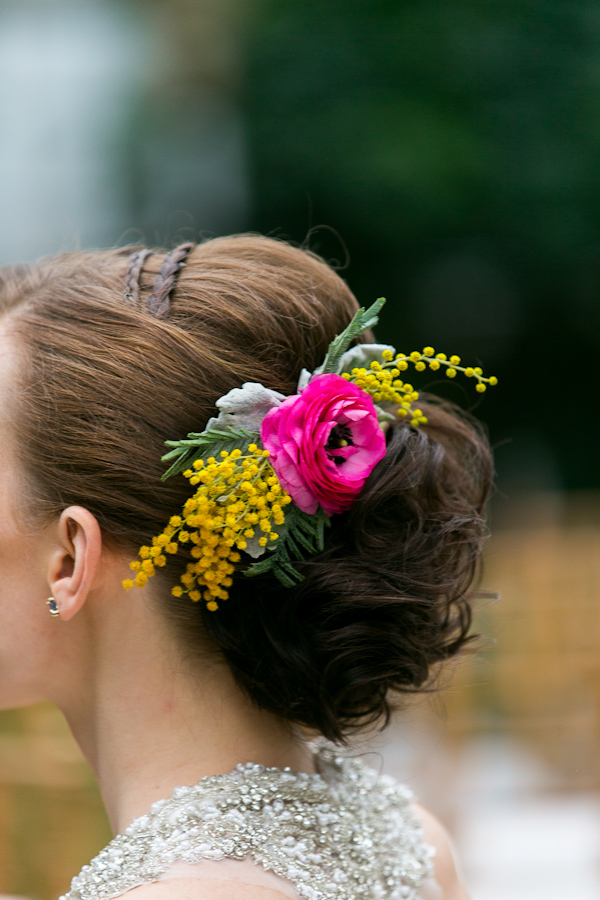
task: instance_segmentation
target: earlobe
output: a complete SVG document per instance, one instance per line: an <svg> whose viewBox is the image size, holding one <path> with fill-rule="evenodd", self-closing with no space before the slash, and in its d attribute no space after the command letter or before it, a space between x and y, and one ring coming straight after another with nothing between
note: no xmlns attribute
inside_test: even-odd
<svg viewBox="0 0 600 900"><path fill-rule="evenodd" d="M51 556L48 573L48 581L51 593L55 600L60 617L66 621L72 618L84 605L97 576L102 548L101 530L95 517L83 507L72 506L64 510L57 523L57 544Z"/></svg>

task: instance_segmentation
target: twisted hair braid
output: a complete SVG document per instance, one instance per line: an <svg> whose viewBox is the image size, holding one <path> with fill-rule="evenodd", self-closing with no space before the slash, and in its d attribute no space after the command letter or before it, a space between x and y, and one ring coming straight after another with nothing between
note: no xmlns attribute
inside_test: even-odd
<svg viewBox="0 0 600 900"><path fill-rule="evenodd" d="M197 245L192 242L188 242L178 246L167 255L155 280L153 292L148 298L147 305L148 312L156 318L162 318L170 309L170 295L174 287L177 276L191 250Z"/></svg>
<svg viewBox="0 0 600 900"><path fill-rule="evenodd" d="M123 294L124 299L131 302L136 303L139 299L141 271L147 258L154 252L146 248L133 252L128 259L128 266L124 285Z"/></svg>

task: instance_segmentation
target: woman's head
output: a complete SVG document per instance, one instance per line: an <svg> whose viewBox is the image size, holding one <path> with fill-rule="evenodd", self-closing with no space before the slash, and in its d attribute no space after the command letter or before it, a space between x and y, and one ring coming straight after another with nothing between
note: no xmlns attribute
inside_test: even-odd
<svg viewBox="0 0 600 900"><path fill-rule="evenodd" d="M308 253L265 237L243 236L211 240L193 249L176 283L168 316L157 318L147 311L145 302L164 257L159 252L145 259L139 301L123 296L129 251L68 254L31 267L8 270L0 278L0 308L5 332L14 349L17 369L10 403L11 437L23 473L22 506L33 526L42 527L57 519L67 506L84 507L97 519L106 545L126 558L158 531L187 498L188 484L182 477L162 482L164 442L204 428L218 398L246 381L256 381L284 394L293 394L301 368L313 369L323 360L329 341L347 325L358 305L346 285L325 263ZM178 558L170 562L157 598L189 649L206 653L206 634L226 658L238 680L260 707L334 737L365 720L386 716L388 691L412 690L426 683L432 666L455 653L464 642L470 621L466 596L483 536L482 514L492 469L486 442L476 428L454 410L432 405L427 429L415 431L400 424L389 429L387 451L351 512L334 518L324 552L301 565L305 580L295 589L283 589L270 575L251 580L237 574L228 600L217 613L207 613L200 604L170 597L169 586L177 580ZM124 595L123 603L144 603L142 595Z"/></svg>

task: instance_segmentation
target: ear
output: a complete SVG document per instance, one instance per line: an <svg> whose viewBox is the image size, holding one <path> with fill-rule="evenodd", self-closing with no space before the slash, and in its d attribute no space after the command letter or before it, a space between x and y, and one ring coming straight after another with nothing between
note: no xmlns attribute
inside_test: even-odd
<svg viewBox="0 0 600 900"><path fill-rule="evenodd" d="M99 525L95 517L83 507L71 506L63 511L58 522L57 547L52 551L48 571L48 582L62 619L69 620L79 611L84 604L96 578L98 571L102 548L102 537Z"/></svg>

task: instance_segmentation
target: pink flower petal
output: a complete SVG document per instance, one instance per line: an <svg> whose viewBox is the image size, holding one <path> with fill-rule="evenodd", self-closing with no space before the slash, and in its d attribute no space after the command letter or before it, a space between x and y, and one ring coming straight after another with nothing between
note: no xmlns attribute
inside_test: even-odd
<svg viewBox="0 0 600 900"><path fill-rule="evenodd" d="M315 513L319 503L328 515L344 511L352 505L373 468L385 454L385 438L379 426L375 409L370 396L355 385L336 375L315 376L300 394L287 398L277 407L269 411L262 424L261 435L264 446L270 451L272 463L282 484L297 505L306 512ZM350 434L348 446L327 449L332 430L340 425Z"/></svg>

